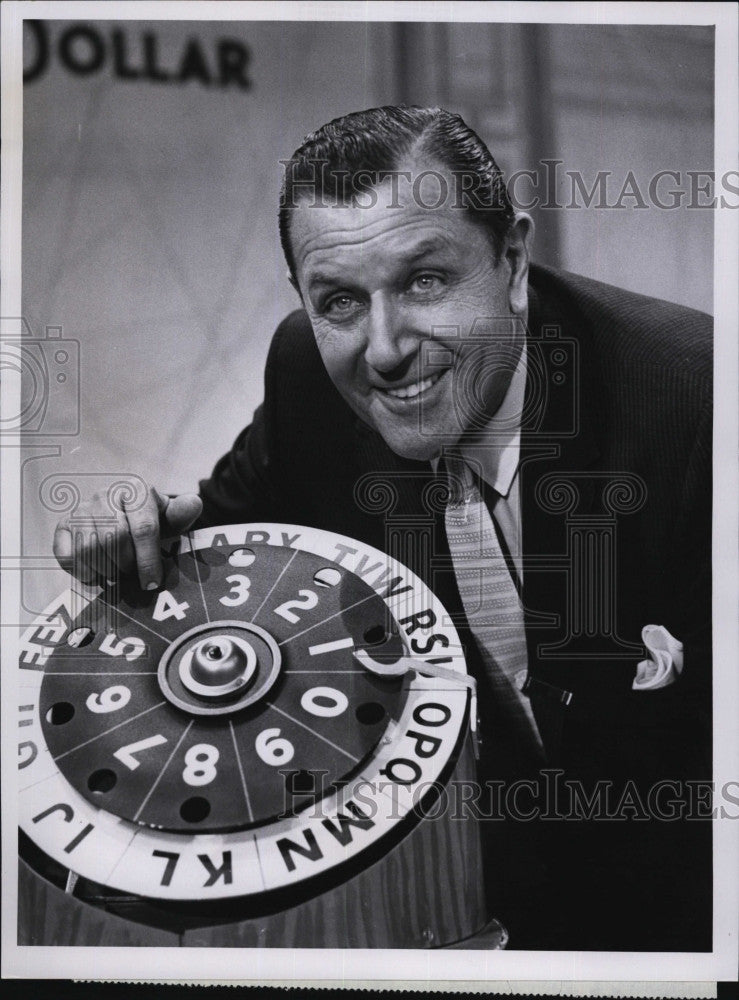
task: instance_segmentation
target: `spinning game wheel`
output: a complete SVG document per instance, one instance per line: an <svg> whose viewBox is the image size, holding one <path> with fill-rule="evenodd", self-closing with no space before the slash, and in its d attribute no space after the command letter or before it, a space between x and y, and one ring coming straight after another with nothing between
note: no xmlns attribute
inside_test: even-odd
<svg viewBox="0 0 739 1000"><path fill-rule="evenodd" d="M289 525L256 524L201 530L181 539L165 557L165 577L159 590L145 593L129 581L116 588L68 590L40 616L22 639L19 750L22 856L19 935L23 943L86 943L85 935L110 943L159 943L151 927L173 944L244 944L350 946L429 946L468 937L485 922L476 831L469 824L425 816L452 774L471 774L469 724L475 698L456 633L439 602L414 575L386 555L343 536ZM76 940L68 940L69 907L81 908ZM49 919L49 908L61 907L59 920ZM39 924L39 892L46 915Z"/></svg>

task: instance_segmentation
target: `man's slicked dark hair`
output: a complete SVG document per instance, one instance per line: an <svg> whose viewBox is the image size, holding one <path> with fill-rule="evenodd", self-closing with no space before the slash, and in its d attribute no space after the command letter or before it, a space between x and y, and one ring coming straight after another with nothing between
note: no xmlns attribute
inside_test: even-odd
<svg viewBox="0 0 739 1000"><path fill-rule="evenodd" d="M451 171L455 182L452 204L472 215L488 231L497 261L514 218L514 213L501 172L486 145L460 116L437 107L386 106L357 112L335 119L308 135L290 159L282 162L285 168L280 201L279 228L281 243L291 275L296 281L295 262L290 239L290 212L301 203L346 205L361 192L377 185L409 155L425 154L429 160Z"/></svg>

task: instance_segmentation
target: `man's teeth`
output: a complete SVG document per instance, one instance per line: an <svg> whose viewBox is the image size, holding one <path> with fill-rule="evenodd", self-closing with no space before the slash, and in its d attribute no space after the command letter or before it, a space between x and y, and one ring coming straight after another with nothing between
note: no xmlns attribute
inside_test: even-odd
<svg viewBox="0 0 739 1000"><path fill-rule="evenodd" d="M388 394L396 398L406 399L415 397L433 385L439 378L441 373L437 373L419 382L397 389L389 389L383 390Z"/></svg>

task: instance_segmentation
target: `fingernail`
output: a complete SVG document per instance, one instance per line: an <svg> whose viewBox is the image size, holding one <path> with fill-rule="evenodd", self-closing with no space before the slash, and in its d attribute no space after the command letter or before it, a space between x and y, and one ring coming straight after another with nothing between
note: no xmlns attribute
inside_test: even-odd
<svg viewBox="0 0 739 1000"><path fill-rule="evenodd" d="M146 584L146 588L144 588L148 591L151 591L157 589L158 585L159 584L155 581L151 581Z"/></svg>

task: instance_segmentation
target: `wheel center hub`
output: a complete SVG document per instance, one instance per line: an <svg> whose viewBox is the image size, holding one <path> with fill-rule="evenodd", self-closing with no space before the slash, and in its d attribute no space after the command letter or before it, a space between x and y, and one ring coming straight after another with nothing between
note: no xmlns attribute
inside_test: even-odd
<svg viewBox="0 0 739 1000"><path fill-rule="evenodd" d="M280 650L272 636L257 626L245 622L221 621L200 626L183 634L166 650L159 664L158 678L161 689L171 703L193 714L207 715L232 713L260 700L274 684L279 674L281 661Z"/></svg>

